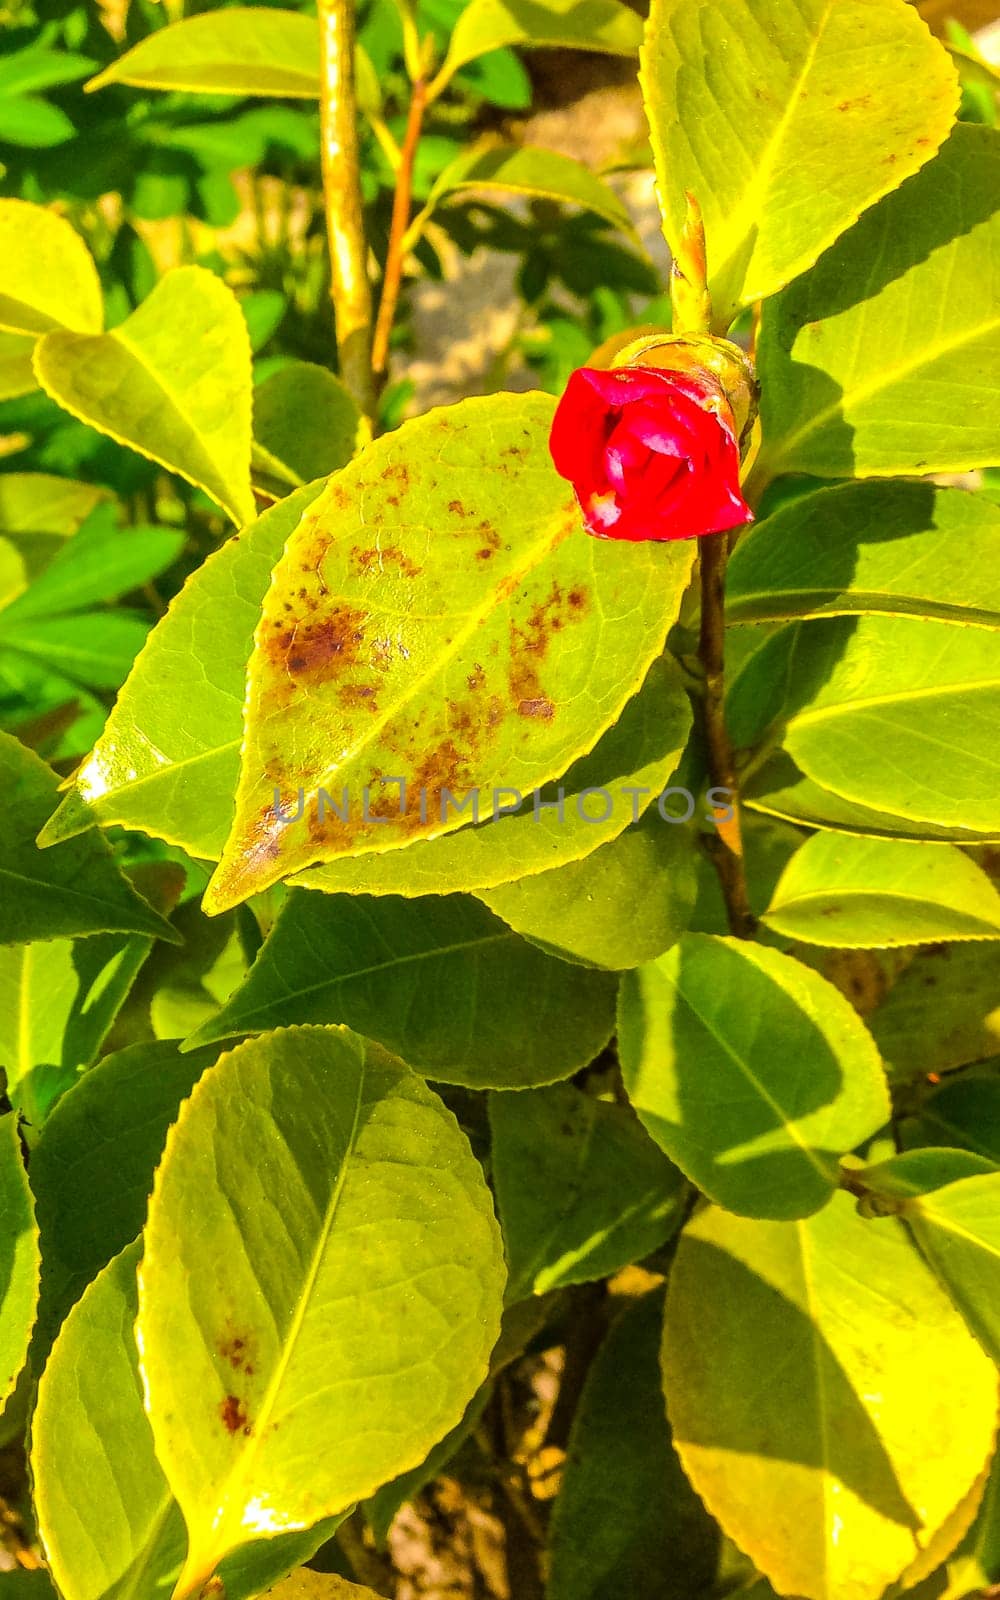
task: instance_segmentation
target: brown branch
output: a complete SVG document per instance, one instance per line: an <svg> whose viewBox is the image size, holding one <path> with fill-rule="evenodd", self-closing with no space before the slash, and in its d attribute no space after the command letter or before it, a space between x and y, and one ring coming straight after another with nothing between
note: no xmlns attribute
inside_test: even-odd
<svg viewBox="0 0 1000 1600"><path fill-rule="evenodd" d="M410 218L414 165L427 103L427 84L422 78L414 82L396 183L383 281L372 349L372 366L377 387L384 383L388 368L389 343L401 287L405 255L404 242Z"/></svg>
<svg viewBox="0 0 1000 1600"><path fill-rule="evenodd" d="M704 676L701 721L712 788L730 792L733 816L730 822L718 822L705 842L719 878L731 932L738 937L753 938L757 924L749 903L742 844L738 793L731 745L725 719L725 631L724 608L728 541L724 534L706 536L700 541L701 611L699 654Z"/></svg>
<svg viewBox="0 0 1000 1600"><path fill-rule="evenodd" d="M331 286L341 377L365 415L370 417L374 408L371 356L372 299L367 267L368 253L363 220L354 75L354 0L319 0L321 47L321 150L326 226L331 264Z"/></svg>

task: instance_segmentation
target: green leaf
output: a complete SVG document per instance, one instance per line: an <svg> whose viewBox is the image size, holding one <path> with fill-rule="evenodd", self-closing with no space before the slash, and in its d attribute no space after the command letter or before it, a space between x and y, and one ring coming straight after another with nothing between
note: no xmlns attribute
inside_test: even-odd
<svg viewBox="0 0 1000 1600"><path fill-rule="evenodd" d="M0 1289L0 1404L6 1401L14 1388L25 1361L37 1307L40 1255L33 1203L22 1156L16 1114L9 1113L0 1118Z"/></svg>
<svg viewBox="0 0 1000 1600"><path fill-rule="evenodd" d="M210 556L189 579L147 641L93 751L45 835L45 844L72 837L96 822L124 824L181 846L197 857L218 860L231 820L233 794L238 780L244 676L255 627L272 568L302 513L323 487L317 484L291 495Z"/></svg>
<svg viewBox="0 0 1000 1600"><path fill-rule="evenodd" d="M551 879L551 869L592 855L606 842L626 833L631 820L642 815L677 767L691 728L690 701L672 659L665 655L653 662L642 687L595 746L554 783L542 787L536 806L533 794L524 796L521 808L436 839L416 842L403 850L343 859L307 871L294 881L330 892L414 895L488 889L537 873ZM669 897L638 919L635 937L657 938L666 920L677 915L679 902ZM630 845L623 861L638 867L638 851ZM502 794L503 804L516 803L517 790ZM683 868L679 875L680 903L685 895ZM481 813L490 811L489 797L484 795ZM614 935L611 928L603 948L606 954Z"/></svg>
<svg viewBox="0 0 1000 1600"><path fill-rule="evenodd" d="M628 1595L630 1600L700 1600L714 1589L719 1535L683 1473L672 1443L663 1407L658 1356L663 1320L663 1292L654 1290L626 1309L614 1323L589 1371L572 1428L562 1483L551 1523L548 1600L607 1600L612 1595Z"/></svg>
<svg viewBox="0 0 1000 1600"><path fill-rule="evenodd" d="M241 778L234 826L204 905L213 914L315 863L453 831L465 820L446 799L476 791L490 807L500 786L531 789L557 777L613 724L660 651L688 581L694 552L682 544L624 546L585 535L575 501L551 464L547 440L554 402L549 396L499 394L435 411L378 440L332 480L289 540L266 597L249 670ZM310 810L294 827L275 812L275 792L287 805L301 788ZM346 807L346 816L318 813L321 790Z"/></svg>
<svg viewBox="0 0 1000 1600"><path fill-rule="evenodd" d="M719 328L725 329L739 307L771 295L805 270L860 214L930 160L952 126L958 104L957 75L946 54L904 0L799 0L779 13L761 0L728 0L725 6L706 9L700 0L654 0L647 26L641 77L654 150L665 234L675 256L681 252L686 190L695 194L705 217L710 289Z"/></svg>
<svg viewBox="0 0 1000 1600"><path fill-rule="evenodd" d="M446 58L434 86L438 93L458 69L475 58L502 47L561 47L627 56L636 54L642 38L642 24L636 13L617 0L541 0L472 0L462 11L453 32Z"/></svg>
<svg viewBox="0 0 1000 1600"><path fill-rule="evenodd" d="M326 476L348 463L355 451L361 412L341 381L325 369L308 362L296 361L269 376L254 392L254 460L259 469L293 488L301 487L312 480Z"/></svg>
<svg viewBox="0 0 1000 1600"><path fill-rule="evenodd" d="M35 1130L45 1119L53 1099L74 1083L78 1071L92 1065L151 948L152 941L146 937L108 934L75 941L64 939L0 948L0 1064L6 1068L12 1100Z"/></svg>
<svg viewBox="0 0 1000 1600"><path fill-rule="evenodd" d="M828 833L812 836L792 859L779 882L764 917L765 923L791 938L818 945L853 948L884 948L945 940L1000 939L1000 898L986 874L956 847L947 844L929 845L897 840L865 840Z"/></svg>
<svg viewBox="0 0 1000 1600"><path fill-rule="evenodd" d="M965 1072L933 1089L922 1102L916 1115L903 1121L900 1127L900 1136L904 1148L934 1146L966 1149L1000 1165L1000 1075L997 1071L997 1062Z"/></svg>
<svg viewBox="0 0 1000 1600"><path fill-rule="evenodd" d="M905 1082L990 1058L1000 1053L1000 999L997 992L997 955L990 945L942 945L916 955L871 1020L871 1029L892 1081Z"/></svg>
<svg viewBox="0 0 1000 1600"><path fill-rule="evenodd" d="M53 669L72 681L89 688L115 690L123 683L147 637L149 623L143 615L123 609L65 617L24 616L16 604L4 609L0 616L0 647Z"/></svg>
<svg viewBox="0 0 1000 1600"><path fill-rule="evenodd" d="M0 92L5 96L40 90L75 82L93 69L94 62L87 57L62 49L55 49L33 42L25 48L9 52L0 64Z"/></svg>
<svg viewBox="0 0 1000 1600"><path fill-rule="evenodd" d="M929 1190L905 1203L903 1214L923 1252L989 1356L1000 1363L1000 1170L959 1179Z"/></svg>
<svg viewBox="0 0 1000 1600"><path fill-rule="evenodd" d="M681 1173L664 1157L627 1108L598 1100L567 1083L532 1091L491 1094L489 1104L493 1182L503 1231L509 1274L508 1297L511 1301L608 1276L655 1251L677 1228L683 1217L688 1191Z"/></svg>
<svg viewBox="0 0 1000 1600"><path fill-rule="evenodd" d="M768 517L739 542L727 569L726 591L727 619L732 622L786 621L795 617L863 613L926 615L942 620L1000 628L1000 509L977 494L915 482L870 482L842 485L797 498Z"/></svg>
<svg viewBox="0 0 1000 1600"><path fill-rule="evenodd" d="M917 822L970 831L971 838L1000 831L1000 762L993 737L1000 713L1000 657L991 632L912 617L865 616L824 619L791 625L769 638L750 658L730 689L727 714L736 745L753 747L772 726L782 733L783 747L806 776L845 800Z"/></svg>
<svg viewBox="0 0 1000 1600"><path fill-rule="evenodd" d="M81 334L97 334L103 326L103 302L97 272L90 254L71 224L51 210L18 199L0 199L0 328L10 332L36 335L52 329L65 328Z"/></svg>
<svg viewBox="0 0 1000 1600"><path fill-rule="evenodd" d="M993 1449L997 1376L896 1219L869 1222L858 1216L852 1199L841 1192L817 1215L795 1224L743 1220L710 1207L695 1218L682 1234L669 1282L663 1349L664 1381L674 1440L685 1470L709 1510L779 1592L816 1600L874 1600L908 1567L972 1487Z"/></svg>
<svg viewBox="0 0 1000 1600"><path fill-rule="evenodd" d="M64 1600L131 1600L135 1596L166 1596L183 1562L186 1542L183 1519L157 1463L151 1429L143 1408L142 1386L133 1327L137 1310L136 1267L142 1244L137 1240L106 1266L71 1312L42 1374L32 1428L32 1467L36 1513L48 1561ZM328 1522L321 1527L249 1545L221 1568L227 1600L249 1600L311 1555L333 1530Z"/></svg>
<svg viewBox="0 0 1000 1600"><path fill-rule="evenodd" d="M738 1213L777 1218L801 1217L822 1207L839 1184L839 1158L876 1132L889 1118L889 1101L874 1043L851 1007L832 985L787 955L742 941L689 934L657 961L624 977L619 1008L619 1049L626 1091L648 1131L688 1177L712 1199Z"/></svg>
<svg viewBox="0 0 1000 1600"><path fill-rule="evenodd" d="M32 1151L32 1180L36 1197L43 1258L38 1340L47 1349L73 1304L96 1274L142 1230L148 1197L167 1133L180 1105L219 1052L209 1049L180 1055L176 1043L151 1042L134 1045L104 1057L59 1100Z"/></svg>
<svg viewBox="0 0 1000 1600"><path fill-rule="evenodd" d="M344 1023L403 1056L410 1065L440 1081L496 1088L527 1087L564 1078L595 1058L613 1029L615 980L544 955L510 930L475 899L453 896L409 900L295 891L288 898L245 983L215 1017L187 1042L192 1046L297 1022Z"/></svg>
<svg viewBox="0 0 1000 1600"><path fill-rule="evenodd" d="M174 925L184 938L184 948L159 951L149 974L153 991L150 1000L150 1023L157 1038L169 1040L183 1039L209 1020L245 978L248 964L235 914L217 919L207 919L202 915L199 902L193 901L180 908L174 919Z"/></svg>
<svg viewBox="0 0 1000 1600"><path fill-rule="evenodd" d="M784 751L778 751L764 762L748 779L742 793L745 804L753 810L805 826L868 837L966 843L1000 840L999 831L979 833L967 827L943 825L891 815L834 794L805 776Z"/></svg>
<svg viewBox="0 0 1000 1600"><path fill-rule="evenodd" d="M690 829L665 820L657 806L649 807L642 819L583 859L478 894L487 906L519 933L567 958L614 970L637 967L656 958L682 934L691 920L697 892L696 845Z"/></svg>
<svg viewBox="0 0 1000 1600"><path fill-rule="evenodd" d="M273 1600L381 1600L381 1596L369 1588L357 1585L334 1573L327 1573L303 1568L289 1576L272 1591Z"/></svg>
<svg viewBox="0 0 1000 1600"><path fill-rule="evenodd" d="M449 1112L419 1078L366 1042L333 1030L294 1029L251 1041L225 1056L202 1077L170 1137L150 1204L140 1282L138 1330L148 1407L157 1453L186 1519L190 1543L177 1599L196 1593L224 1556L254 1536L307 1527L342 1510L421 1458L455 1424L484 1377L499 1325L503 1270L499 1235L482 1172Z"/></svg>
<svg viewBox="0 0 1000 1600"><path fill-rule="evenodd" d="M846 477L960 471L994 464L997 454L995 431L981 397L1000 381L1000 314L982 291L1000 257L1000 135L992 129L960 124L933 162L865 217L816 266L764 310L758 352L764 444L753 473L760 482L789 471Z"/></svg>
<svg viewBox="0 0 1000 1600"><path fill-rule="evenodd" d="M32 362L32 357L35 341L34 336L30 335L0 331L0 401L19 397L29 393L37 388Z"/></svg>
<svg viewBox="0 0 1000 1600"><path fill-rule="evenodd" d="M320 74L320 40L315 18L284 10L234 6L225 10L191 16L151 33L87 84L90 91L115 83L126 83L145 88L219 94L318 98Z"/></svg>
<svg viewBox="0 0 1000 1600"><path fill-rule="evenodd" d="M97 506L109 498L109 491L101 486L43 473L0 473L0 531L9 536L23 536L33 543L46 538L57 550L59 541L75 533Z"/></svg>
<svg viewBox="0 0 1000 1600"><path fill-rule="evenodd" d="M968 1151L942 1148L911 1150L867 1166L855 1167L856 1158L845 1164L850 1177L850 1191L865 1200L869 1198L877 1202L890 1201L893 1211L901 1210L906 1215L911 1200L960 1180L998 1173L997 1167L987 1159Z"/></svg>
<svg viewBox="0 0 1000 1600"><path fill-rule="evenodd" d="M0 138L6 144L29 149L48 149L62 144L76 136L76 128L64 111L41 97L30 95L0 97Z"/></svg>
<svg viewBox="0 0 1000 1600"><path fill-rule="evenodd" d="M944 1589L929 1591L927 1600L960 1600L986 1589L1000 1578L1000 1458L995 1454L976 1519L969 1531L947 1564L947 1583Z"/></svg>
<svg viewBox="0 0 1000 1600"><path fill-rule="evenodd" d="M249 481L251 421L251 355L246 326L236 298L221 280L202 267L187 266L168 271L138 309L109 334L54 332L40 340L35 352L35 374L48 395L74 416L205 490L238 524L254 520L254 504Z"/></svg>
<svg viewBox="0 0 1000 1600"><path fill-rule="evenodd" d="M96 832L43 853L35 847L35 837L55 808L58 777L31 751L6 734L0 733L0 787L4 793L7 811L0 846L0 943L17 944L59 936L113 930L140 932L175 941L177 937L167 922L136 892L118 868L105 841Z"/></svg>
<svg viewBox="0 0 1000 1600"><path fill-rule="evenodd" d="M164 527L147 526L120 528L111 521L95 520L64 544L26 593L6 610L0 626L0 639L10 621L33 617L53 617L114 599L149 582L172 564L185 544L185 533Z"/></svg>
<svg viewBox="0 0 1000 1600"><path fill-rule="evenodd" d="M433 184L424 209L414 226L421 225L448 196L471 190L496 190L578 206L602 217L613 226L628 232L633 232L633 225L627 209L612 189L581 162L551 150L528 145L465 150L443 169Z"/></svg>

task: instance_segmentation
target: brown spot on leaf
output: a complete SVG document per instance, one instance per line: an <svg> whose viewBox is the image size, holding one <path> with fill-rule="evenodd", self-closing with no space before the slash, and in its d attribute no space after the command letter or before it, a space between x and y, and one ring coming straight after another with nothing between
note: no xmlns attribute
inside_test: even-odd
<svg viewBox="0 0 1000 1600"><path fill-rule="evenodd" d="M539 696L531 699L521 700L518 704L518 714L524 717L537 718L548 721L552 720L555 714L555 708L551 700L544 696Z"/></svg>
<svg viewBox="0 0 1000 1600"><path fill-rule="evenodd" d="M224 1426L231 1435L241 1431L248 1436L252 1431L248 1416L243 1404L237 1396L230 1394L220 1404L219 1413Z"/></svg>
<svg viewBox="0 0 1000 1600"><path fill-rule="evenodd" d="M384 572L386 568L395 567L402 575L412 578L418 577L423 568L416 565L400 548L390 545L382 548L376 546L364 549L356 545L351 552L351 560L357 570L362 573Z"/></svg>
<svg viewBox="0 0 1000 1600"><path fill-rule="evenodd" d="M483 687L486 681L485 672L480 664L476 663L474 671L467 676L467 683L468 687L471 691L475 691Z"/></svg>
<svg viewBox="0 0 1000 1600"><path fill-rule="evenodd" d="M365 611L346 606L337 606L328 615L309 621L301 621L289 627L281 624L269 643L274 667L297 676L328 673L331 669L340 669L357 663L364 640Z"/></svg>

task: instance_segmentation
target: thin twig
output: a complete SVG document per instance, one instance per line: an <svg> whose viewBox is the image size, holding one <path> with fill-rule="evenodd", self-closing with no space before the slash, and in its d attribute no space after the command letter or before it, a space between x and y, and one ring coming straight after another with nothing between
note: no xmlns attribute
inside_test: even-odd
<svg viewBox="0 0 1000 1600"><path fill-rule="evenodd" d="M396 182L383 281L372 349L372 365L376 386L383 384L388 368L389 343L401 287L405 254L404 242L410 218L414 166L427 100L427 83L421 78L414 82Z"/></svg>
<svg viewBox="0 0 1000 1600"><path fill-rule="evenodd" d="M367 265L368 254L363 220L354 75L354 0L319 0L321 42L321 147L326 225L331 263L331 285L341 376L366 417L372 415L374 404L371 357L372 300Z"/></svg>
<svg viewBox="0 0 1000 1600"><path fill-rule="evenodd" d="M757 924L749 903L742 844L738 792L731 745L725 719L725 677L724 668L725 634L724 605L728 543L724 534L706 536L700 541L701 607L699 655L704 675L703 693L700 701L701 721L712 788L727 790L731 797L732 821L716 823L713 834L706 836L706 846L713 860L723 893L730 930L736 937L753 938Z"/></svg>

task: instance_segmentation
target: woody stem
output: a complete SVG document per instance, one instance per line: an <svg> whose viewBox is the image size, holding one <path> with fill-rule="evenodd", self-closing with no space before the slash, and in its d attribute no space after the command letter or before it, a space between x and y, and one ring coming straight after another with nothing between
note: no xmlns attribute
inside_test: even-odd
<svg viewBox="0 0 1000 1600"><path fill-rule="evenodd" d="M732 821L718 823L704 841L720 882L731 934L743 938L753 938L757 924L749 903L742 843L738 792L731 744L725 718L725 630L724 609L728 540L724 534L705 536L700 542L701 606L699 654L705 682L701 702L701 723L712 789L728 790L732 805Z"/></svg>

